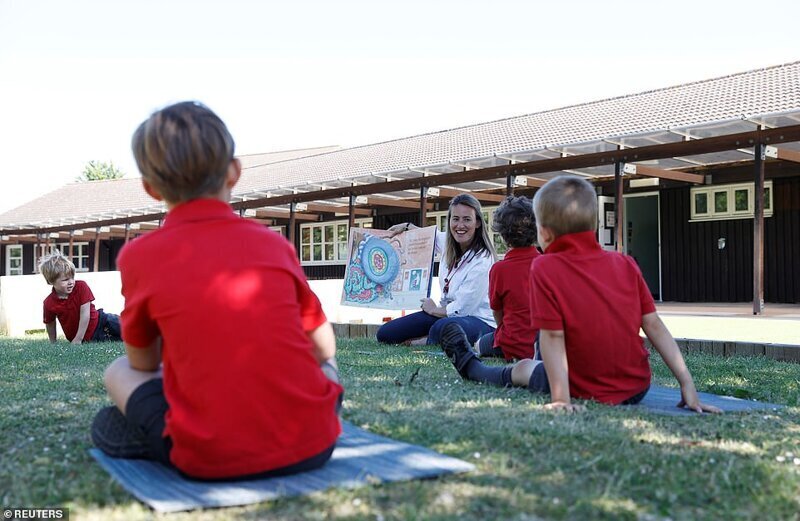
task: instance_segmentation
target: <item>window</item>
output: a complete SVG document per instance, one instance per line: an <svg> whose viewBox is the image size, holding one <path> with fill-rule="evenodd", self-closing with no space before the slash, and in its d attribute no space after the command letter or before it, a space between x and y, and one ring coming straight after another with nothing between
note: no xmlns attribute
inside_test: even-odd
<svg viewBox="0 0 800 521"><path fill-rule="evenodd" d="M301 224L300 231L300 259L302 264L344 264L347 260L347 246L349 234L347 221L334 221L330 222L309 224ZM356 219L356 226L363 228L372 228L372 218L364 219Z"/></svg>
<svg viewBox="0 0 800 521"><path fill-rule="evenodd" d="M286 226L269 226L268 228L273 231L274 231L284 237L286 237Z"/></svg>
<svg viewBox="0 0 800 521"><path fill-rule="evenodd" d="M34 249L35 258L34 263L38 272L38 264L39 260L42 256L51 254L57 248L61 253L72 261L76 268L76 272L89 272L88 259L88 242L73 242L72 251L72 256L69 255L69 242L66 243L57 243L49 245L40 245L40 247Z"/></svg>
<svg viewBox="0 0 800 521"><path fill-rule="evenodd" d="M755 210L754 199L755 188L754 183L744 183L740 184L722 185L708 187L691 188L691 221L745 218L752 218ZM772 216L772 181L766 181L764 191L764 216Z"/></svg>
<svg viewBox="0 0 800 521"><path fill-rule="evenodd" d="M22 245L6 245L6 258L5 275L23 275L23 250Z"/></svg>

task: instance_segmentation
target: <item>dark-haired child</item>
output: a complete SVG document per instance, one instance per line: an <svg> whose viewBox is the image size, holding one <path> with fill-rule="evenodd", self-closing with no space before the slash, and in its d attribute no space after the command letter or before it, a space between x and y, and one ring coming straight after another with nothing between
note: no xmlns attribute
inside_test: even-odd
<svg viewBox="0 0 800 521"><path fill-rule="evenodd" d="M509 248L504 258L493 265L489 273L489 298L497 326L496 330L481 337L477 344L477 351L481 357L492 356L501 357L507 360L534 358L534 347L537 331L530 323L530 291L529 279L531 262L540 254L534 245L536 238L536 230L531 200L523 196L507 198L494 212L492 230L499 233Z"/></svg>
<svg viewBox="0 0 800 521"><path fill-rule="evenodd" d="M641 328L679 382L682 398L677 405L698 412L721 412L718 408L700 403L691 375L673 338L657 314L652 297L634 260L628 256L603 250L596 239L597 207L596 193L591 184L576 176L561 176L547 182L535 195L533 202L539 243L546 253L533 261L531 268L531 315L533 326L540 329L539 347L543 361L526 359L509 368L497 367L492 379L483 380L498 385L520 385L536 392L551 393L549 408L571 411L583 410L583 406L572 403L571 398L591 399L613 405L639 403L650 388L651 374L647 351L639 334ZM441 332L443 349L463 377L476 364L483 365L470 351L466 338L456 325Z"/></svg>

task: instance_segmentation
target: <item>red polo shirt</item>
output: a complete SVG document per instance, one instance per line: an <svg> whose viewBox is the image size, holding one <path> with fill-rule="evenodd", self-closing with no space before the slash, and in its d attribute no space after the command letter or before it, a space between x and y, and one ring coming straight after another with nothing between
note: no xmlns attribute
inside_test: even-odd
<svg viewBox="0 0 800 521"><path fill-rule="evenodd" d="M603 250L597 242L593 231L562 235L548 247L544 254L533 261L531 271L532 324L539 329L564 331L571 396L613 404L617 404L645 390L650 383L651 375L647 351L639 334L643 315L656 311L654 302L638 267L631 257Z"/></svg>
<svg viewBox="0 0 800 521"><path fill-rule="evenodd" d="M64 299L60 299L54 288L44 301L43 310L45 324L53 322L57 318L67 339L71 342L76 336L80 320L80 308L84 303L90 302L90 319L83 340L90 341L98 323L98 313L93 303L94 297L92 292L87 283L83 281L75 281L73 291Z"/></svg>
<svg viewBox="0 0 800 521"><path fill-rule="evenodd" d="M213 199L196 199L171 209L162 228L127 244L118 259L125 305L121 316L123 341L134 347L148 346L159 334L162 338L164 394L169 405L164 435L172 437L171 461L182 471L194 477L210 478L229 477L258 473L293 464L320 453L334 443L341 429L334 407L342 388L325 377L312 353L313 346L307 334L327 321L318 299L310 289L291 244L280 235L234 214L229 204Z"/></svg>
<svg viewBox="0 0 800 521"><path fill-rule="evenodd" d="M496 329L494 339L494 347L499 347L507 360L533 358L535 337L538 330L533 327L530 320L530 278L531 261L540 255L534 246L510 249L505 255L504 259L494 264L489 272L489 292L491 309L503 312L502 322Z"/></svg>

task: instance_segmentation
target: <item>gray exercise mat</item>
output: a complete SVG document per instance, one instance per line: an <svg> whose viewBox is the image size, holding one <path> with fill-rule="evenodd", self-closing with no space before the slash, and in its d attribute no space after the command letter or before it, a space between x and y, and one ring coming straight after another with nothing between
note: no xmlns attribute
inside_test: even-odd
<svg viewBox="0 0 800 521"><path fill-rule="evenodd" d="M680 388L669 388L656 385L652 385L644 399L637 405L631 407L644 409L657 414L678 416L698 414L685 408L679 408L675 406L681 400ZM783 407L782 405L741 399L732 397L699 392L698 394L701 402L718 407L725 412L737 412L753 410L773 410Z"/></svg>
<svg viewBox="0 0 800 521"><path fill-rule="evenodd" d="M270 500L281 497L304 495L334 487L356 488L370 484L428 478L474 470L474 465L452 457L442 455L426 448L394 440L365 431L346 422L342 422L343 431L330 461L320 469L291 476L235 482L203 482L186 479L173 469L153 461L111 458L97 449L90 449L90 453L126 490L158 512L173 512L202 508L244 505Z"/></svg>

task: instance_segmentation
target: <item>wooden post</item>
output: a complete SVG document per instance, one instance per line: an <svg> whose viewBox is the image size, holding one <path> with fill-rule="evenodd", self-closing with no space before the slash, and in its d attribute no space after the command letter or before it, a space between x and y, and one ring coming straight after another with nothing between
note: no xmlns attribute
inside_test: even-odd
<svg viewBox="0 0 800 521"><path fill-rule="evenodd" d="M427 213L427 203L428 187L424 186L420 188L420 197L419 220L419 227L426 227Z"/></svg>
<svg viewBox="0 0 800 521"><path fill-rule="evenodd" d="M355 227L355 202L356 196L350 193L349 198L349 203L348 226L348 235L350 232L349 230Z"/></svg>
<svg viewBox="0 0 800 521"><path fill-rule="evenodd" d="M296 221L295 214L295 210L296 202L290 203L290 207L289 222L287 228L287 238L292 245L296 247L295 240L295 225Z"/></svg>
<svg viewBox="0 0 800 521"><path fill-rule="evenodd" d="M515 177L517 177L513 175L509 175L506 179L506 194L509 198L510 197L514 196L515 182Z"/></svg>
<svg viewBox="0 0 800 521"><path fill-rule="evenodd" d="M69 244L68 248L69 252L68 255L71 261L73 258L74 235L74 231L70 231L69 234Z"/></svg>
<svg viewBox="0 0 800 521"><path fill-rule="evenodd" d="M101 228L97 226L96 230L96 234L94 244L93 272L99 272L99 259L100 251L99 253L100 243L100 236Z"/></svg>
<svg viewBox="0 0 800 521"><path fill-rule="evenodd" d="M126 244L129 242L130 238L130 224L126 223L125 226L125 230L124 243Z"/></svg>
<svg viewBox="0 0 800 521"><path fill-rule="evenodd" d="M759 142L754 146L755 168L754 213L753 232L753 315L762 315L764 308L764 213L765 147L764 143Z"/></svg>
<svg viewBox="0 0 800 521"><path fill-rule="evenodd" d="M615 213L616 251L624 254L624 235L626 227L624 220L623 177L623 163L620 161L616 161L614 178L615 184Z"/></svg>

